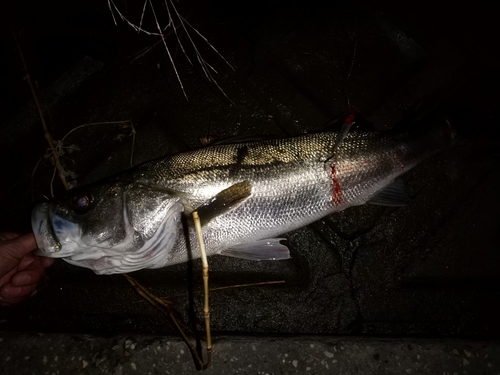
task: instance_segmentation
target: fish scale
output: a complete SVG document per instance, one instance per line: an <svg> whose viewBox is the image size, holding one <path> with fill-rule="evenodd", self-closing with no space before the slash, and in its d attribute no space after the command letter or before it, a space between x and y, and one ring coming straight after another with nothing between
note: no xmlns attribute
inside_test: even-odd
<svg viewBox="0 0 500 375"><path fill-rule="evenodd" d="M246 179L252 182L252 196L239 207L215 219L204 231L205 241L209 254L219 253L226 248L245 242L250 242L265 238L271 238L306 225L326 215L343 210L348 207L365 203L378 191L431 154L448 144L439 130L436 135L430 134L417 137L413 134L353 132L347 135L332 157L331 153L338 134L334 133L309 134L298 137L249 143L242 145L222 145L180 154L171 158L145 165L142 169L153 173L155 182L189 194L188 202L193 208L200 205L218 192ZM176 247L181 254L186 251L182 238ZM335 168L336 172L332 177L331 168ZM419 153L409 151L420 148ZM235 170L231 177L230 170Z"/></svg>

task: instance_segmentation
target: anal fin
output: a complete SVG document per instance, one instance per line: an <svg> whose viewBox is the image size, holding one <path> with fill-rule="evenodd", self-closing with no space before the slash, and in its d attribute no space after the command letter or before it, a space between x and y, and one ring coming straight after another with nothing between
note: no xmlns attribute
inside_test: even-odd
<svg viewBox="0 0 500 375"><path fill-rule="evenodd" d="M248 243L236 245L221 252L221 255L234 257L242 259L258 261L265 260L284 260L290 258L289 249L284 245L279 242L286 239L284 238L274 238L272 239L266 239Z"/></svg>
<svg viewBox="0 0 500 375"><path fill-rule="evenodd" d="M403 207L407 205L410 201L410 200L405 191L403 182L400 180L395 180L395 181L377 193L374 197L370 199L367 203L374 205L386 206L391 207Z"/></svg>

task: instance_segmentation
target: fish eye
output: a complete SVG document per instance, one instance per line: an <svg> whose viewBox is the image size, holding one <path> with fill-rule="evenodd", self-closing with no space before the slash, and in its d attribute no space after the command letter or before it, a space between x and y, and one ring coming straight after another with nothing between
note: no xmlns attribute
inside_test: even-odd
<svg viewBox="0 0 500 375"><path fill-rule="evenodd" d="M93 201L93 196L87 193L78 193L73 196L71 201L72 209L79 213L83 213L87 211L90 207Z"/></svg>

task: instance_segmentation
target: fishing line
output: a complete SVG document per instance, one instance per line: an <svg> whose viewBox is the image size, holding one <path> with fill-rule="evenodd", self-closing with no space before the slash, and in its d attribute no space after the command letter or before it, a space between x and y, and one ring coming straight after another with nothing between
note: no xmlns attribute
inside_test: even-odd
<svg viewBox="0 0 500 375"><path fill-rule="evenodd" d="M351 18L346 26L348 35L349 35L351 42L354 42L354 46L352 52L352 56L348 70L343 83L343 90L346 101L348 113L351 114L353 113L349 96L347 93L347 83L351 76L353 69L356 55L357 51L357 40L355 32L353 31L354 15L351 13L349 18Z"/></svg>
<svg viewBox="0 0 500 375"><path fill-rule="evenodd" d="M346 85L347 87L347 82L349 79L351 75L353 68L356 54L357 50L357 40L354 36L354 45L352 57L351 62L348 73L344 81L344 94L346 98L348 111L350 113L352 113L352 109L350 103L349 97L347 94Z"/></svg>
<svg viewBox="0 0 500 375"><path fill-rule="evenodd" d="M325 165L334 158L337 149L349 132L351 126L355 124L355 116L354 112L351 107L349 97L346 90L347 82L351 76L354 64L356 54L357 50L357 40L354 33L350 31L351 38L354 42L354 46L351 61L347 75L345 77L343 84L343 90L346 100L348 113L344 120L343 124L336 138L334 145L332 149L332 155L324 161ZM352 25L352 18L351 23Z"/></svg>

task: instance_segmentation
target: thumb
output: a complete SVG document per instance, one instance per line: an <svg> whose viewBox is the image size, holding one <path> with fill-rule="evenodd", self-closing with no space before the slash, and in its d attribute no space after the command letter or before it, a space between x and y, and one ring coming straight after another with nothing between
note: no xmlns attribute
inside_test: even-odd
<svg viewBox="0 0 500 375"><path fill-rule="evenodd" d="M33 234L30 233L14 239L0 242L0 276L16 267L22 257L29 253L35 249L37 245Z"/></svg>

